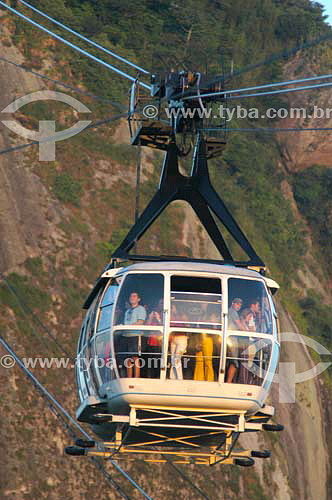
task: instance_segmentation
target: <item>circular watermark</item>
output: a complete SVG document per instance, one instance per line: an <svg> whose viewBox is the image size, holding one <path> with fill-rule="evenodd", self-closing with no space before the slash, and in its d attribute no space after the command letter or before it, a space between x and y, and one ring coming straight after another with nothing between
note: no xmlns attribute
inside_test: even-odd
<svg viewBox="0 0 332 500"><path fill-rule="evenodd" d="M143 109L143 115L147 118L153 118L157 117L158 113L158 109L155 105L149 104L150 105L146 105Z"/></svg>
<svg viewBox="0 0 332 500"><path fill-rule="evenodd" d="M0 358L0 365L5 368L12 368L15 364L15 360L13 356L9 355L5 355Z"/></svg>
<svg viewBox="0 0 332 500"><path fill-rule="evenodd" d="M262 380L269 384L273 382L279 384L279 403L296 403L295 390L296 384L311 380L322 373L331 366L332 362L319 362L315 365L312 363L310 368L303 372L296 372L296 363L291 361L278 363L279 369L278 373L270 369L268 363L265 368L259 365L259 361L256 355L260 353L263 359L268 354L263 352L269 347L265 339L261 338L249 344L247 348L242 353L243 360L242 364L245 369ZM300 344L304 347L309 347L321 355L326 355L331 356L332 353L314 339L294 332L281 332L281 342L291 342Z"/></svg>
<svg viewBox="0 0 332 500"><path fill-rule="evenodd" d="M55 161L55 150L56 142L68 139L74 136L82 131L91 124L91 120L80 120L72 126L66 129L60 131L56 131L56 124L54 120L39 120L39 131L34 131L22 126L20 123L14 120L0 120L3 124L13 132L22 137L39 142L39 161ZM65 103L71 106L76 112L85 113L91 113L91 110L81 102L69 95L59 92L43 90L44 91L38 91L25 95L11 103L4 109L0 113L14 113L27 104L39 101L51 100Z"/></svg>

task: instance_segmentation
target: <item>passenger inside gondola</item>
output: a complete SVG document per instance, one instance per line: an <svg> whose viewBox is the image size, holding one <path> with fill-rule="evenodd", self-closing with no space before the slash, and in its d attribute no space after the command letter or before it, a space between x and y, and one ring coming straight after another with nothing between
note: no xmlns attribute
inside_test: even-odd
<svg viewBox="0 0 332 500"><path fill-rule="evenodd" d="M233 383L255 385L261 385L268 367L271 354L271 340L264 338L231 335L227 340L226 367L225 381L229 383Z"/></svg>
<svg viewBox="0 0 332 500"><path fill-rule="evenodd" d="M201 337L200 350L196 354L196 359L194 375L194 380L215 381L215 375L213 367L213 336L206 333L204 333L200 335Z"/></svg>
<svg viewBox="0 0 332 500"><path fill-rule="evenodd" d="M239 326L241 331L256 331L256 324L254 319L254 315L251 309L247 308L241 311L240 316L240 322Z"/></svg>
<svg viewBox="0 0 332 500"><path fill-rule="evenodd" d="M237 337L233 336L232 337L228 337L227 341L226 364L225 381L228 383L232 383L237 382L237 378L239 366Z"/></svg>
<svg viewBox="0 0 332 500"><path fill-rule="evenodd" d="M129 378L133 377L133 365L135 369L135 376L137 379L140 375L140 365L137 358L141 355L142 349L142 332L136 330L130 331L123 332L122 338L123 342L123 350L130 355L127 359L132 359L134 362L126 362L127 374ZM143 325L146 318L146 310L141 304L140 306L141 298L137 291L132 291L129 296L129 307L126 309L124 317L124 325Z"/></svg>
<svg viewBox="0 0 332 500"><path fill-rule="evenodd" d="M272 328L273 330L272 322L272 318L270 305L268 299L267 295L263 296L262 305L261 319L262 323L261 324L262 328L262 332L270 334L272 334Z"/></svg>
<svg viewBox="0 0 332 500"><path fill-rule="evenodd" d="M220 279L183 276L172 276L171 281L171 310L170 327L174 330L170 332L169 343L169 379L179 379L209 381L214 381L218 379L218 375L220 359L222 320L221 310L222 300ZM216 330L215 334L210 334L205 330ZM220 333L218 336L217 329Z"/></svg>
<svg viewBox="0 0 332 500"><path fill-rule="evenodd" d="M195 355L195 359L194 380L210 381L214 381L218 379L219 362L220 360L215 348L214 342L215 336L207 333L200 334L199 349ZM210 303L207 308L206 315L207 323L202 325L203 328L218 330L221 328L221 323L220 314L221 308Z"/></svg>
<svg viewBox="0 0 332 500"><path fill-rule="evenodd" d="M258 281L234 278L228 279L228 290L229 294L228 301L229 306L228 313L228 330L237 331L255 331L261 333L272 333L272 323L271 308L268 296L264 284ZM243 318L242 312L248 309L252 312L252 318Z"/></svg>
<svg viewBox="0 0 332 500"><path fill-rule="evenodd" d="M240 330L241 328L241 322L239 314L239 312L242 306L243 302L244 301L240 298L234 298L232 301L231 305L228 310L228 328L231 330Z"/></svg>
<svg viewBox="0 0 332 500"><path fill-rule="evenodd" d="M249 308L252 314L252 326L254 326L254 330L252 331L262 332L262 320L260 303L261 299L257 297L251 299L249 304Z"/></svg>
<svg viewBox="0 0 332 500"><path fill-rule="evenodd" d="M163 293L164 279L162 274L146 274L134 273L126 276L118 297L113 323L115 327L113 332L114 338L114 346L118 370L121 377L160 377L160 364L162 340ZM144 328L125 329L121 325L149 325L154 326L151 330ZM156 301L156 297L161 297L160 301Z"/></svg>
<svg viewBox="0 0 332 500"><path fill-rule="evenodd" d="M159 378L160 374L162 345L162 336L159 331L149 332L145 343L144 350L145 354L144 358L144 365L146 376L149 378ZM148 309L148 316L145 322L145 325L154 326L163 326L163 298L162 298L149 308Z"/></svg>
<svg viewBox="0 0 332 500"><path fill-rule="evenodd" d="M232 305L228 308L228 331L251 332L259 334L272 334L272 320L271 307L267 292L262 282L254 280L235 278L228 279L228 303ZM256 372L261 373L265 368L267 360L269 356L269 341L260 339L257 337L247 337L233 334L227 338L226 368L225 381L231 383L253 384L260 385L262 375L258 376ZM259 340L264 343L264 348L256 349Z"/></svg>
<svg viewBox="0 0 332 500"><path fill-rule="evenodd" d="M170 379L183 380L182 359L182 355L186 352L188 344L188 334L185 332L181 332L173 331L170 335L169 341L170 343L170 352L171 358L170 375ZM177 307L174 301L171 306L171 327L175 327L183 328L188 327L188 317L184 312L180 312Z"/></svg>

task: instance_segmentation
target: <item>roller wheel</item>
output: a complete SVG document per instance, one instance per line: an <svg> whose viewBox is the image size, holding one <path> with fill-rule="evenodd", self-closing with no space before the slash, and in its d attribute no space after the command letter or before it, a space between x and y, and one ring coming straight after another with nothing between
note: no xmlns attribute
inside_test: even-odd
<svg viewBox="0 0 332 500"><path fill-rule="evenodd" d="M254 462L253 458L247 457L243 457L245 458L237 458L234 460L234 464L237 465L245 467L249 467L254 465L255 461Z"/></svg>
<svg viewBox="0 0 332 500"><path fill-rule="evenodd" d="M260 458L269 458L271 456L271 452L268 450L264 450L260 451L258 450L254 450L251 452L251 456L253 457Z"/></svg>
<svg viewBox="0 0 332 500"><path fill-rule="evenodd" d="M75 446L68 446L65 448L65 452L67 455L76 456L80 456L85 455L85 450L86 449Z"/></svg>
<svg viewBox="0 0 332 500"><path fill-rule="evenodd" d="M263 429L267 431L278 432L282 431L284 430L284 426L280 424L263 424Z"/></svg>
<svg viewBox="0 0 332 500"><path fill-rule="evenodd" d="M75 445L80 447L83 448L93 448L95 446L95 442L91 440L91 441L79 439L78 438L75 442Z"/></svg>

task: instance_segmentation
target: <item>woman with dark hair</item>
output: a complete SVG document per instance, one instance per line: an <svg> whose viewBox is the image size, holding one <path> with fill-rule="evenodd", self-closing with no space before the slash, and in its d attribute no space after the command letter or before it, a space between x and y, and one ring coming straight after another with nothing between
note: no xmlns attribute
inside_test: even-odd
<svg viewBox="0 0 332 500"><path fill-rule="evenodd" d="M256 331L255 325L253 312L249 308L245 308L240 314L240 322L241 330L244 331Z"/></svg>

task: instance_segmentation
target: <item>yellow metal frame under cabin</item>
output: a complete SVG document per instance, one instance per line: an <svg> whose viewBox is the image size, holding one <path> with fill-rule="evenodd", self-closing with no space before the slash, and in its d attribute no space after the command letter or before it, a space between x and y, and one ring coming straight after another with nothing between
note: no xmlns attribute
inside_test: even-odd
<svg viewBox="0 0 332 500"><path fill-rule="evenodd" d="M216 410L212 414L211 409L205 409L174 407L159 407L140 405L131 406L130 416L112 415L112 422L118 422L114 440L109 442L96 442L95 447L86 449L86 455L108 459L117 460L124 459L128 460L128 456L138 454L143 455L142 459L147 462L165 463L171 461L175 464L215 465L219 463L228 464L235 464L236 459L251 457L252 450L239 448L234 449L240 433L247 431L258 431L263 430L263 423L270 422L270 418L273 414L273 407L267 407L263 414L246 417L244 413ZM125 423L133 427L167 427L188 429L188 435L174 437L147 429L141 430L152 439L142 442L126 445L122 430ZM199 437L209 436L218 434L227 436L222 445L203 448L192 440ZM172 424L167 422L185 418L181 411L194 411L198 414L190 416L186 415L186 419L193 420L193 425ZM216 417L239 416L238 424L217 421L210 418ZM144 410L152 415L156 413L166 416L138 419L136 415L137 410ZM190 430L202 429L202 434L190 434ZM185 449L171 447L174 443L185 446ZM201 422L207 425L195 425Z"/></svg>

